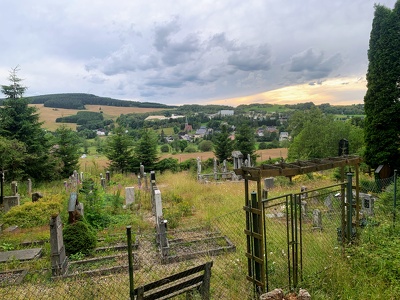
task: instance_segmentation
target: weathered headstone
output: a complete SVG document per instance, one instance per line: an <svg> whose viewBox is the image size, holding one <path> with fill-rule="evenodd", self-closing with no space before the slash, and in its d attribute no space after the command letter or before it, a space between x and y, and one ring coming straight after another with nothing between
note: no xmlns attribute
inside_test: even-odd
<svg viewBox="0 0 400 300"><path fill-rule="evenodd" d="M18 195L18 186L17 181L12 181L11 184L11 195L14 196Z"/></svg>
<svg viewBox="0 0 400 300"><path fill-rule="evenodd" d="M373 196L369 194L363 193L359 193L359 197L361 200L361 211L362 213L370 216L374 215L374 202L375 200Z"/></svg>
<svg viewBox="0 0 400 300"><path fill-rule="evenodd" d="M141 177L139 174L138 176L138 186L140 190L142 185L141 179Z"/></svg>
<svg viewBox="0 0 400 300"><path fill-rule="evenodd" d="M103 189L106 189L106 179L105 178L101 178L101 185Z"/></svg>
<svg viewBox="0 0 400 300"><path fill-rule="evenodd" d="M328 211L332 211L333 209L333 202L334 196L331 194L330 194L325 198L324 203L324 204L328 209Z"/></svg>
<svg viewBox="0 0 400 300"><path fill-rule="evenodd" d="M247 167L251 167L252 165L251 156L249 153L247 156Z"/></svg>
<svg viewBox="0 0 400 300"><path fill-rule="evenodd" d="M314 209L313 212L313 229L318 229L322 230L322 218L321 211L318 209Z"/></svg>
<svg viewBox="0 0 400 300"><path fill-rule="evenodd" d="M301 197L301 199L305 199L308 198L307 187L305 186L301 186L301 194L302 192Z"/></svg>
<svg viewBox="0 0 400 300"><path fill-rule="evenodd" d="M264 188L267 190L269 190L273 188L274 186L274 177L267 177L269 178L265 178L264 181Z"/></svg>
<svg viewBox="0 0 400 300"><path fill-rule="evenodd" d="M79 200L78 202L78 197L76 192L71 192L68 204L68 208L69 218L68 220L69 224L75 223L80 214L81 217L82 215L83 217L83 205L80 205Z"/></svg>
<svg viewBox="0 0 400 300"><path fill-rule="evenodd" d="M144 175L145 169L143 164L140 164L140 176L143 177Z"/></svg>
<svg viewBox="0 0 400 300"><path fill-rule="evenodd" d="M307 217L307 201L302 200L301 203L301 211L302 217Z"/></svg>
<svg viewBox="0 0 400 300"><path fill-rule="evenodd" d="M80 172L80 181L83 182L84 180L84 173L82 172Z"/></svg>
<svg viewBox="0 0 400 300"><path fill-rule="evenodd" d="M148 180L146 172L144 172L143 176L144 176L145 190L148 190Z"/></svg>
<svg viewBox="0 0 400 300"><path fill-rule="evenodd" d="M4 211L5 213L9 211L12 207L21 205L20 204L20 196L18 195L14 195L16 196L3 196L3 203Z"/></svg>
<svg viewBox="0 0 400 300"><path fill-rule="evenodd" d="M110 171L106 171L106 181L108 185L109 183L111 178L110 177Z"/></svg>
<svg viewBox="0 0 400 300"><path fill-rule="evenodd" d="M161 194L160 190L155 190L154 193L154 200L155 206L156 220L158 220L163 215L162 210L162 205Z"/></svg>
<svg viewBox="0 0 400 300"><path fill-rule="evenodd" d="M150 179L151 181L155 181L156 179L155 171L151 171L150 174Z"/></svg>
<svg viewBox="0 0 400 300"><path fill-rule="evenodd" d="M134 187L126 187L125 190L125 207L127 208L132 204L133 204L135 200L135 196Z"/></svg>
<svg viewBox="0 0 400 300"><path fill-rule="evenodd" d="M27 180L27 191L28 195L31 195L32 193L32 182L30 178Z"/></svg>
<svg viewBox="0 0 400 300"><path fill-rule="evenodd" d="M199 157L197 157L197 173L200 174L201 174L201 170L202 172L201 167L201 161Z"/></svg>
<svg viewBox="0 0 400 300"><path fill-rule="evenodd" d="M62 224L61 219L59 215L51 216L50 223L50 236L51 256L52 276L61 276L65 275L68 269L68 259L66 255L65 250L63 239Z"/></svg>

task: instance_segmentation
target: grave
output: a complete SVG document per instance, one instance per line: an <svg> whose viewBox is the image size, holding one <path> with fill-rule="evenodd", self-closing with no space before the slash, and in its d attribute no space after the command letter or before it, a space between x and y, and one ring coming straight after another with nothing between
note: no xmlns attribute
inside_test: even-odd
<svg viewBox="0 0 400 300"><path fill-rule="evenodd" d="M3 196L3 205L4 211L5 213L9 211L12 207L21 205L20 204L20 196L18 195L14 195L16 196Z"/></svg>
<svg viewBox="0 0 400 300"><path fill-rule="evenodd" d="M321 211L319 209L315 209L314 211L313 209L313 229L317 229L322 230L322 218Z"/></svg>
<svg viewBox="0 0 400 300"><path fill-rule="evenodd" d="M62 224L60 216L58 214L51 217L50 222L50 236L51 258L51 262L52 276L62 276L66 274L68 270L68 259L66 255L65 250L63 239Z"/></svg>
<svg viewBox="0 0 400 300"><path fill-rule="evenodd" d="M42 253L42 248L32 248L30 249L14 250L10 251L6 251L0 252L0 263L6 262L12 260L24 261L36 259L41 257Z"/></svg>
<svg viewBox="0 0 400 300"><path fill-rule="evenodd" d="M135 196L134 187L126 187L125 190L125 207L123 208L128 208L129 206L135 202Z"/></svg>

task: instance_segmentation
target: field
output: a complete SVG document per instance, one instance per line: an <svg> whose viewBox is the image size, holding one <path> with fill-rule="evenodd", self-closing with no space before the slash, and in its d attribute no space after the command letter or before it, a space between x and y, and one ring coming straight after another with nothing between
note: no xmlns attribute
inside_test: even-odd
<svg viewBox="0 0 400 300"><path fill-rule="evenodd" d="M29 105L36 107L38 110L40 121L44 122L43 127L49 130L54 130L58 128L61 124L64 124L73 129L76 129L76 124L55 123L55 120L58 118L73 115L82 110L68 109L46 107L42 104L36 104L34 105ZM103 111L104 117L107 119L112 119L114 120L122 114L155 112L166 109L152 108L124 107L109 106L93 105L86 105L86 111L90 111L95 112Z"/></svg>

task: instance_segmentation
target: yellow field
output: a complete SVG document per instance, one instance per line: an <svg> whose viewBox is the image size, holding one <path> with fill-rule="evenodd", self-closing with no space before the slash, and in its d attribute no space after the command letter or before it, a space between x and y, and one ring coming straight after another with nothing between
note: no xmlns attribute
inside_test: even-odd
<svg viewBox="0 0 400 300"><path fill-rule="evenodd" d="M44 122L43 127L49 130L54 130L63 124L73 129L76 129L76 124L59 123L55 123L56 118L64 117L77 114L76 113L81 110L56 108L44 107L43 104L33 104L29 106L33 106L38 108L41 123ZM136 113L157 112L166 109L156 108L149 108L127 107L106 106L96 105L85 105L87 111L100 112L100 108L103 112L105 119L111 119L115 120L117 118L122 114Z"/></svg>

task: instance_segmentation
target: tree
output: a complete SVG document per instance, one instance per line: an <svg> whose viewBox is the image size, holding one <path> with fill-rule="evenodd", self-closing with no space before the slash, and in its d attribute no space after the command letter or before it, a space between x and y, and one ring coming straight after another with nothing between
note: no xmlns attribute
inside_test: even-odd
<svg viewBox="0 0 400 300"><path fill-rule="evenodd" d="M20 84L22 80L17 75L17 74L19 70L18 66L11 70L9 77L10 85L2 85L1 88L2 93L9 99L14 99L21 98L27 89L28 88Z"/></svg>
<svg viewBox="0 0 400 300"><path fill-rule="evenodd" d="M246 123L242 123L242 124L238 126L236 136L235 138L236 142L236 149L240 151L243 155L246 160L248 156L249 154L253 163L256 159L255 149L256 149L255 139L255 135L252 128L247 124Z"/></svg>
<svg viewBox="0 0 400 300"><path fill-rule="evenodd" d="M363 146L363 130L360 128L353 125L349 122L337 121L334 120L332 115L325 115L321 114L319 117L312 120L309 120L303 124L303 129L295 137L289 148L288 157L291 161L296 159L305 160L313 158L320 158L336 156L338 155L338 147L340 139L346 138L349 142L350 154L356 154L360 152Z"/></svg>
<svg viewBox="0 0 400 300"><path fill-rule="evenodd" d="M364 99L366 117L365 122L365 141L366 145L365 158L366 163L374 168L382 164L389 164L394 168L400 167L399 127L400 121L400 74L400 37L399 33L400 29L400 1L397 1L393 10L381 5L376 5L370 38L368 56L369 62L367 76L367 92Z"/></svg>
<svg viewBox="0 0 400 300"><path fill-rule="evenodd" d="M214 139L214 153L218 160L221 162L230 158L233 150L233 143L235 143L231 140L230 135L227 129L227 126L223 125L221 128L221 133L217 134L216 135Z"/></svg>
<svg viewBox="0 0 400 300"><path fill-rule="evenodd" d="M20 179L23 173L22 169L24 165L26 152L26 148L25 144L17 140L10 140L0 136L0 170L6 170L7 177L14 179Z"/></svg>
<svg viewBox="0 0 400 300"><path fill-rule="evenodd" d="M122 127L117 127L114 132L114 134L108 137L107 142L105 148L105 153L106 157L110 160L109 168L113 171L124 173L132 169L134 162L132 143L131 138L127 135Z"/></svg>
<svg viewBox="0 0 400 300"><path fill-rule="evenodd" d="M200 142L198 146L199 150L203 152L212 151L213 149L213 145L212 141L206 140L204 140Z"/></svg>
<svg viewBox="0 0 400 300"><path fill-rule="evenodd" d="M50 153L50 149L51 145L46 137L46 133L41 127L42 123L39 120L39 116L35 107L28 106L29 101L22 97L27 87L20 85L21 79L17 75L18 68L14 68L10 73L9 79L11 83L10 85L2 85L1 90L7 97L0 109L0 135L10 140L16 140L25 144L26 152L24 170L25 177L29 177L40 180L55 178L56 172L55 168L57 164Z"/></svg>
<svg viewBox="0 0 400 300"><path fill-rule="evenodd" d="M65 178L71 175L74 171L78 169L79 165L79 161L80 153L79 151L80 147L80 139L77 133L64 125L55 130L55 142L56 142L54 154L60 159L62 163L62 167L61 176Z"/></svg>
<svg viewBox="0 0 400 300"><path fill-rule="evenodd" d="M157 141L157 137L154 132L144 128L141 132L141 136L138 142L136 143L134 148L135 152L134 156L137 162L141 163L147 170L151 170L154 166L158 159Z"/></svg>

